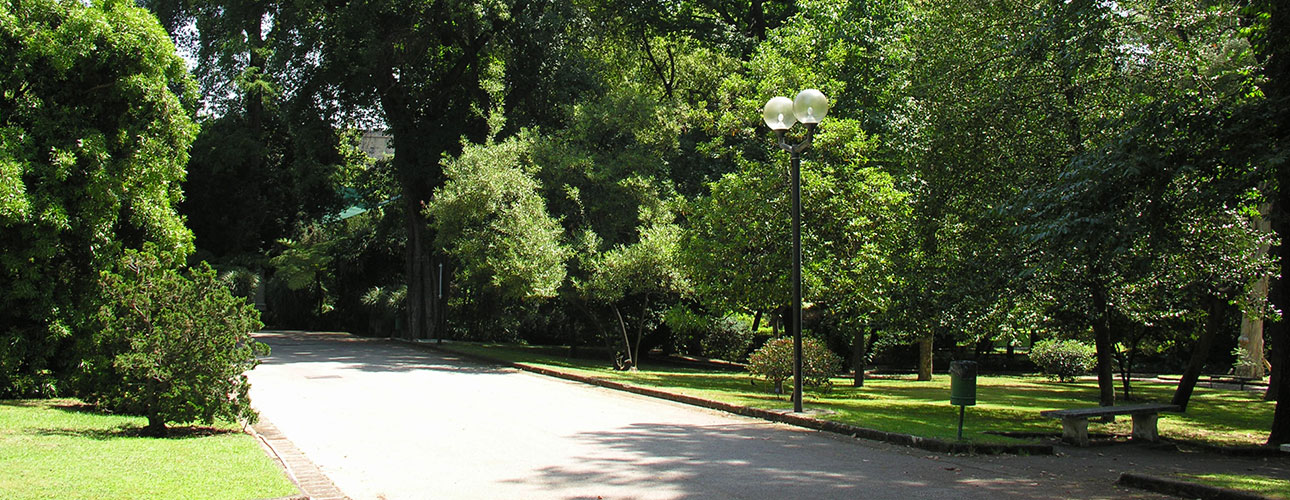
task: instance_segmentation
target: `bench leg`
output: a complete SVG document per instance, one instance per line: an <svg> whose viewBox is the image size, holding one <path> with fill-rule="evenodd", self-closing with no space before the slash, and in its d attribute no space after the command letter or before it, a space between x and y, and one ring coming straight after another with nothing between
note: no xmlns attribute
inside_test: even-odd
<svg viewBox="0 0 1290 500"><path fill-rule="evenodd" d="M1158 414L1136 414L1132 415L1132 439L1153 442L1158 441L1159 439L1157 424L1158 418Z"/></svg>
<svg viewBox="0 0 1290 500"><path fill-rule="evenodd" d="M1082 447L1089 447L1088 422L1086 418L1074 417L1062 417L1063 433L1062 440L1067 443Z"/></svg>

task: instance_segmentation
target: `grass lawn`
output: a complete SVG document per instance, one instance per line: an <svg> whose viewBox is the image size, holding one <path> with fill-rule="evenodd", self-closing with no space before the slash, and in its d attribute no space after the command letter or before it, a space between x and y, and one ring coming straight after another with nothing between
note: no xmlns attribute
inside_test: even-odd
<svg viewBox="0 0 1290 500"><path fill-rule="evenodd" d="M263 452L255 438L242 432L237 425L225 425L214 428L176 428L174 434L181 436L163 439L138 437L138 431L146 425L145 418L102 414L93 411L74 400L0 400L0 495L9 500L71 498L119 499L157 498L242 500L280 497L296 494L297 490L275 463Z"/></svg>
<svg viewBox="0 0 1290 500"><path fill-rule="evenodd" d="M1255 493L1271 498L1283 500L1290 500L1290 480L1283 478L1277 478L1264 476L1252 475L1211 474L1195 475L1188 475L1180 474L1179 478L1186 480L1214 486Z"/></svg>
<svg viewBox="0 0 1290 500"><path fill-rule="evenodd" d="M917 381L911 376L867 379L863 388L853 388L849 379L835 378L833 390L824 392L808 389L804 397L806 409L830 410L822 418L869 428L921 436L956 439L958 408L949 404L949 375L937 374L932 381ZM567 349L494 344L450 343L441 346L457 351L507 361L527 363L577 374L747 406L769 409L792 408L787 396L773 394L770 384L739 373L644 365L638 372L615 371L605 363L567 357ZM1041 377L985 376L978 377L977 405L967 408L964 438L974 442L1020 442L1014 439L986 432L1031 432L1061 434L1060 421L1039 417L1040 410L1095 406L1099 403L1096 382L1056 383ZM1274 403L1262 401L1259 393L1197 387L1185 414L1163 413L1158 424L1162 437L1220 445L1263 445L1271 425ZM1137 400L1168 402L1175 387L1171 384L1135 382L1133 388ZM1111 424L1090 422L1089 432L1129 435L1132 420L1121 417Z"/></svg>

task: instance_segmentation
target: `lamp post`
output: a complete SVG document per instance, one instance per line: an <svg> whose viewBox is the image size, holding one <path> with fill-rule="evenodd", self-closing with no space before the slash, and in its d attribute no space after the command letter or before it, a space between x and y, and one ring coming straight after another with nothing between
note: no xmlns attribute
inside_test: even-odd
<svg viewBox="0 0 1290 500"><path fill-rule="evenodd" d="M810 148L815 128L828 111L828 100L820 91L813 89L802 90L792 101L786 97L774 97L765 104L763 116L764 121L777 135L777 146L790 154L791 166L792 210L792 225L793 243L791 277L793 307L791 321L791 329L794 340L794 386L792 398L795 412L802 413L802 325L800 212L801 214L800 171L801 154ZM799 144L788 144L785 133L797 122L801 122L806 128L806 136Z"/></svg>

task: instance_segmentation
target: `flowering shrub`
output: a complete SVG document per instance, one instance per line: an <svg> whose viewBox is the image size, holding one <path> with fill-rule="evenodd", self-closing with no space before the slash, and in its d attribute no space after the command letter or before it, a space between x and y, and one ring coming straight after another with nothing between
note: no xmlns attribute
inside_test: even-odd
<svg viewBox="0 0 1290 500"><path fill-rule="evenodd" d="M1090 372L1095 366L1095 347L1075 340L1065 340L1047 339L1036 343L1032 346L1029 356L1030 360L1045 374L1051 378L1061 381L1073 381L1076 376Z"/></svg>
<svg viewBox="0 0 1290 500"><path fill-rule="evenodd" d="M776 391L782 393L782 383L793 376L793 365L794 357L793 338L781 337L769 341L762 347L750 355L748 363L748 371L754 376L763 378L775 385ZM830 378L841 370L842 360L817 339L807 337L802 339L803 384L807 386L826 387L831 385Z"/></svg>

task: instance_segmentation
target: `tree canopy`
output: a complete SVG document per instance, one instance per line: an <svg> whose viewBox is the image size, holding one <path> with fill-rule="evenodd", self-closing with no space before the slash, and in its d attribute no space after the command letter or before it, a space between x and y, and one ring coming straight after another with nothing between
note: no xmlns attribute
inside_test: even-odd
<svg viewBox="0 0 1290 500"><path fill-rule="evenodd" d="M110 268L124 249L137 249L150 242L166 263L177 264L192 251L192 235L175 209L182 198L181 187L190 146L198 130L193 118L198 95L196 85L167 34L149 12L125 2L102 2L89 7L77 2L37 0L0 5L0 131L0 269L0 391L7 394L55 393L57 381L77 367L76 344L85 340L98 299L99 272Z"/></svg>

